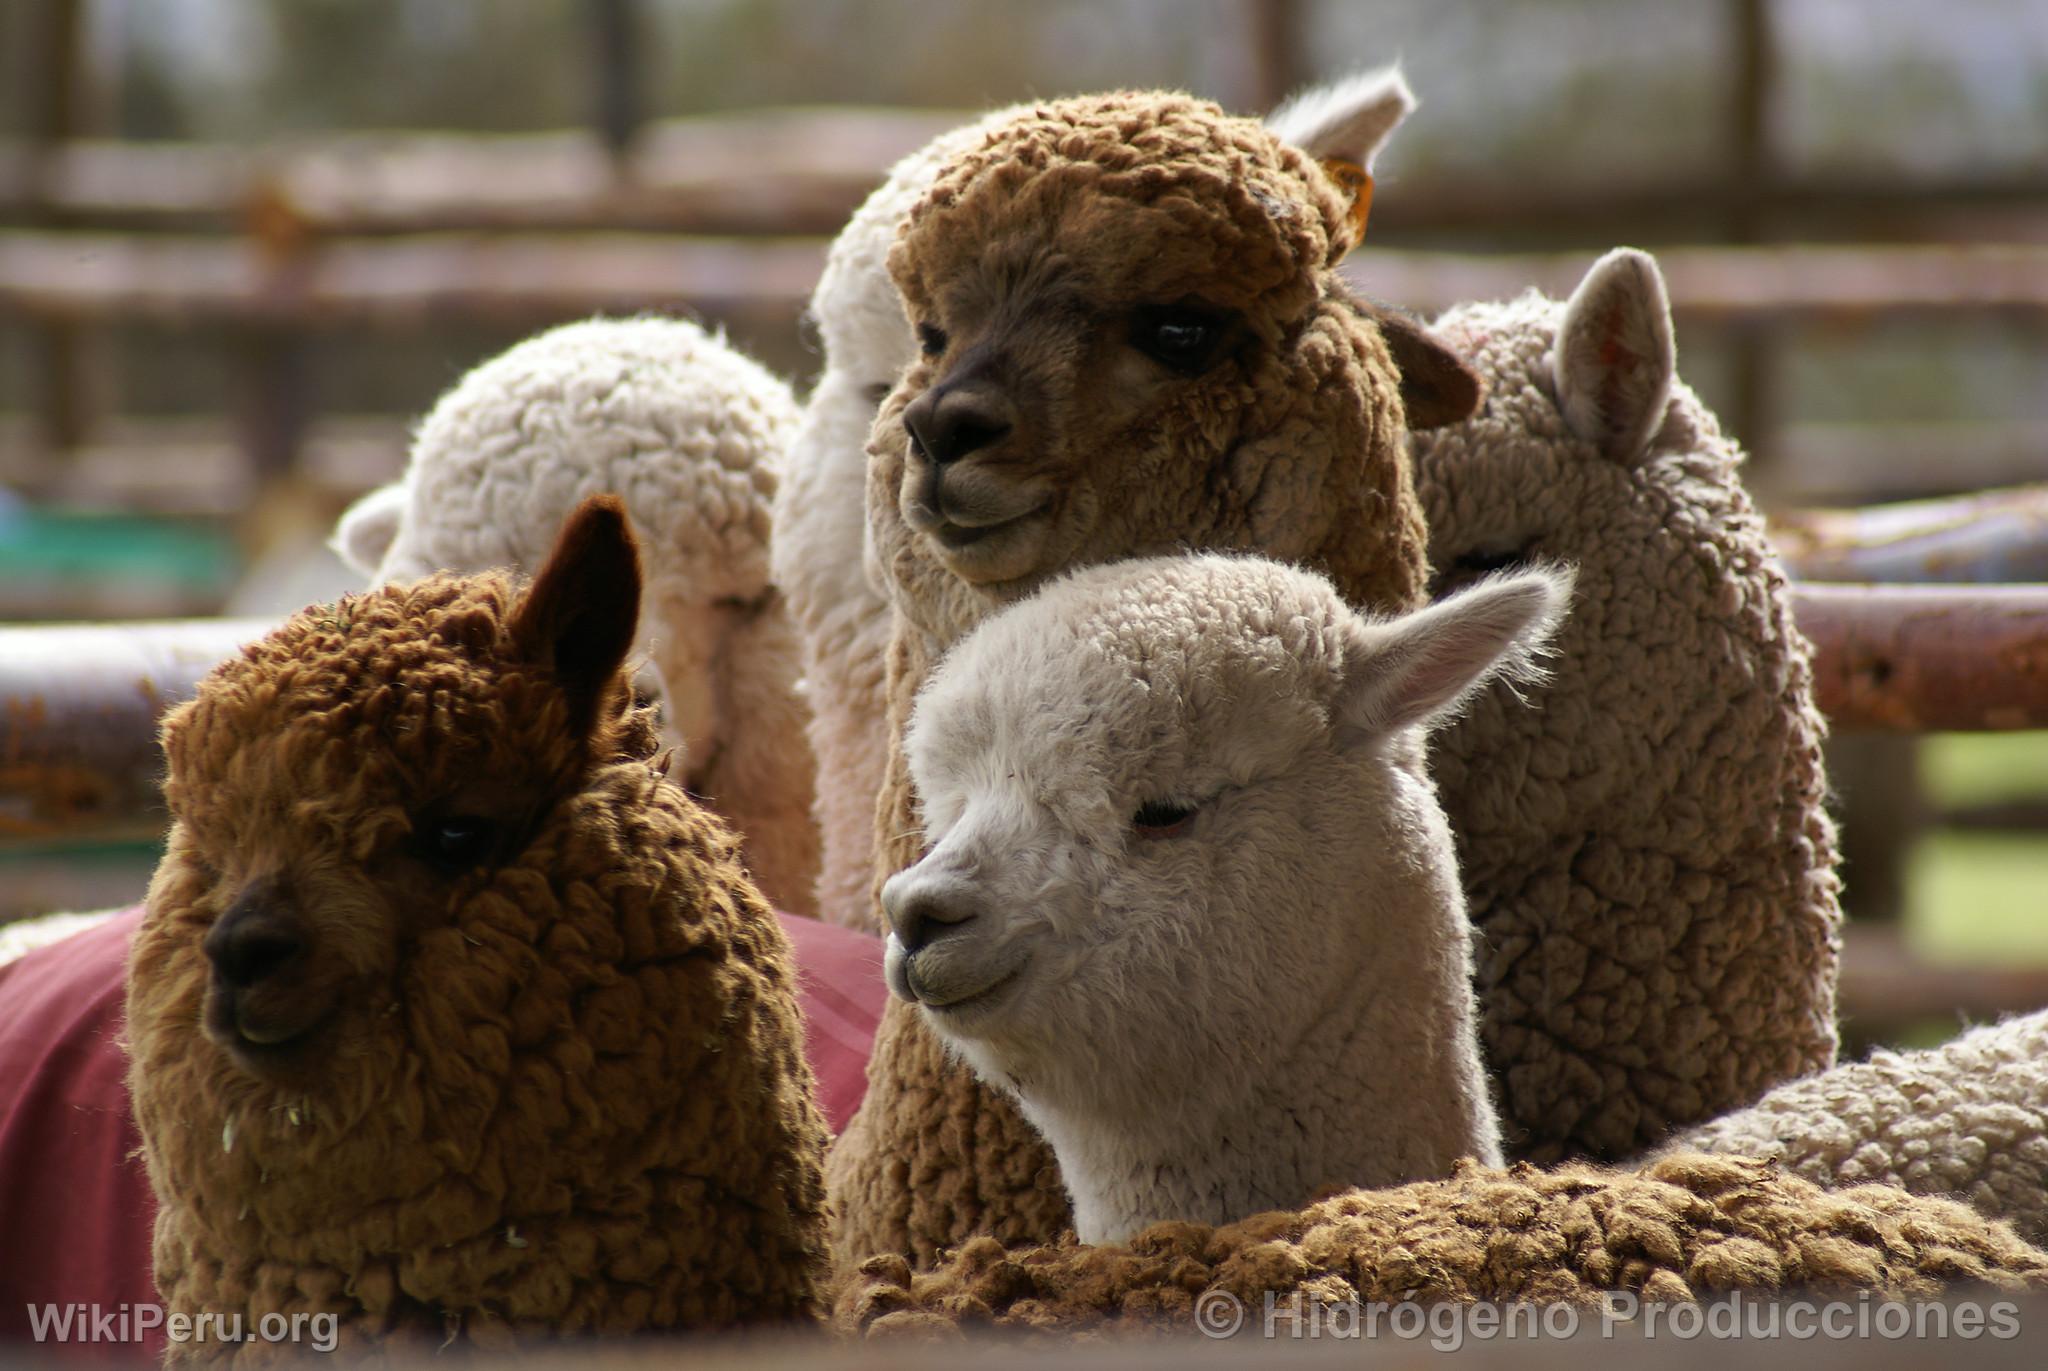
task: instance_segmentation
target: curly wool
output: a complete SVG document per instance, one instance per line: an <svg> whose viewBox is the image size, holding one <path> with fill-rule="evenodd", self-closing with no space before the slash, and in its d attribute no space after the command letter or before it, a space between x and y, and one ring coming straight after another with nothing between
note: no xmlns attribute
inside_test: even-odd
<svg viewBox="0 0 2048 1371"><path fill-rule="evenodd" d="M1532 294L1512 302L1458 306L1433 326L1487 377L1490 395L1479 417L1414 438L1417 481L1428 515L1439 591L1502 562L1550 558L1577 567L1577 594L1551 660L1553 678L1534 711L1503 691L1482 698L1432 745L1432 767L1453 828L1478 943L1484 1046L1496 1080L1511 1154L1546 1161L1573 1154L1627 1158L1679 1128L1749 1103L1770 1087L1833 1063L1839 887L1820 747L1826 725L1813 703L1808 645L1793 624L1786 582L1737 473L1742 454L1690 390L1678 383L1644 453L1609 457L1570 430L1561 415L1550 363L1564 306Z"/></svg>
<svg viewBox="0 0 2048 1371"><path fill-rule="evenodd" d="M887 595L864 567L866 444L877 407L915 356L918 348L884 263L898 228L947 162L976 145L986 129L1021 112L1010 108L944 134L900 161L836 236L807 310L817 329L824 363L783 462L775 498L771 569L799 632L810 713L809 736L818 774L813 808L822 844L816 903L821 919L867 928L872 922L874 812L886 768L885 681L891 614Z"/></svg>
<svg viewBox="0 0 2048 1371"><path fill-rule="evenodd" d="M1025 595L1052 570L1186 546L1244 549L1316 565L1362 607L1402 610L1420 602L1425 574L1422 525L1404 449L1400 381L1378 329L1353 308L1334 268L1356 242L1346 197L1310 157L1282 143L1260 123L1180 94L1129 92L1064 100L1028 109L984 134L979 146L949 164L913 209L888 258L910 318L929 317L947 282L986 262L1014 263L1021 276L1056 263L1088 297L1120 304L1198 294L1212 307L1234 311L1263 346L1250 374L1196 387L1141 433L1098 433L1083 415L1068 416L1090 446L1064 463L1088 479L1099 506L1092 526L1057 566L1024 583L971 584L953 573L897 510L907 457L902 410L938 377L934 361L920 358L876 416L869 448L869 555L894 604L934 647L942 648L996 607Z"/></svg>
<svg viewBox="0 0 2048 1371"><path fill-rule="evenodd" d="M652 768L657 734L615 674L584 737L550 671L511 651L513 583L493 574L389 586L303 613L217 670L164 725L173 827L132 955L127 1015L134 1105L159 1206L155 1278L172 1312L339 1315L345 1349L464 1340L494 1348L527 1336L730 1325L814 1314L824 1265L823 1122L814 1105L786 938L740 867L732 834ZM201 1031L211 970L202 940L251 876L286 871L318 928L317 955L347 979L329 1030L337 1046L295 1078L254 1074ZM533 826L519 851L500 865L445 877L404 857L412 806L447 795L531 798ZM265 1344L173 1343L173 1359L262 1361Z"/></svg>
<svg viewBox="0 0 2048 1371"><path fill-rule="evenodd" d="M1327 1304L1462 1301L1598 1304L1606 1291L1632 1291L1658 1301L1690 1301L1730 1291L1857 1293L1897 1299L1933 1297L1965 1282L2011 1292L2048 1290L2048 1255L1959 1204L1874 1185L1832 1193L1756 1160L1686 1155L1658 1161L1637 1173L1614 1173L1574 1164L1546 1171L1524 1163L1503 1171L1466 1165L1451 1179L1336 1195L1299 1211L1262 1214L1219 1229L1192 1223L1155 1224L1122 1247L1085 1248L1072 1241L1008 1252L992 1238L974 1238L933 1272L914 1275L901 1257L875 1257L844 1282L834 1304L841 1332L871 1339L942 1336L989 1327L1048 1338L1106 1330L1193 1330L1198 1297L1220 1290L1257 1312L1272 1295L1284 1309L1295 1298Z"/></svg>
<svg viewBox="0 0 2048 1371"><path fill-rule="evenodd" d="M436 570L535 569L567 514L586 495L618 493L643 536L647 567L640 642L660 674L670 730L683 748L688 785L744 835L749 869L775 904L791 912L813 914L820 841L810 810L815 765L801 738L809 717L796 689L801 667L798 637L769 571L771 512L782 454L797 426L797 408L784 381L687 320L644 318L583 320L541 333L475 368L437 402L418 430L403 479L368 496L344 517L335 541L345 558L377 583L417 578Z"/></svg>
<svg viewBox="0 0 2048 1371"><path fill-rule="evenodd" d="M1773 1159L1797 1175L1831 1187L1883 1182L1920 1194L1957 1196L1988 1218L2007 1220L2029 1242L2048 1243L2048 1010L1973 1029L1942 1046L1914 1052L1877 1051L1868 1061L1844 1065L1779 1087L1752 1106L1679 1135L1672 1149Z"/></svg>
<svg viewBox="0 0 2048 1371"><path fill-rule="evenodd" d="M1412 607L1424 590L1423 531L1406 455L1400 381L1379 328L1350 302L1333 269L1354 241L1346 198L1313 161L1251 121L1177 94L1129 93L1048 103L1003 123L943 172L912 213L888 261L912 319L928 311L948 280L988 261L1072 271L1084 296L1121 303L1182 297L1196 286L1212 305L1235 310L1256 347L1241 379L1225 366L1196 381L1153 423L1127 434L1090 426L1086 413L1061 414L1082 446L1052 454L1061 500L1094 499L1095 513L1041 572L1181 548L1242 549L1308 565L1329 576L1348 603L1386 611ZM896 1251L927 1261L979 1231L1012 1242L1047 1239L1067 1225L1068 1204L1049 1152L1011 1102L980 1086L902 1004L890 1003L877 1036L864 1103L827 1160L837 1212L834 1253L843 1262ZM899 498L909 464L903 412L940 374L929 356L913 364L874 420L867 490L870 569L898 610L887 662L888 757L876 814L875 876L882 879L917 859L921 824L899 744L914 694L943 650L988 613L1034 589L1033 577L985 585L955 576L931 541L904 521Z"/></svg>

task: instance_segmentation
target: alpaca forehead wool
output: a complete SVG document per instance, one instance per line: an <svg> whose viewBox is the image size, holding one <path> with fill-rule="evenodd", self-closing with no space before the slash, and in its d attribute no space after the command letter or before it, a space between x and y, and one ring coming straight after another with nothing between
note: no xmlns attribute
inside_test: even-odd
<svg viewBox="0 0 2048 1371"><path fill-rule="evenodd" d="M953 771L973 757L999 758L1034 771L1048 802L1060 808L1106 779L1118 801L1132 788L1244 783L1327 732L1326 705L1342 676L1342 623L1350 616L1326 582L1300 571L1257 560L1210 556L1106 565L1073 574L984 625L945 660L925 691L907 743L917 772ZM1131 776L1132 759L1144 759L1142 772Z"/></svg>
<svg viewBox="0 0 2048 1371"><path fill-rule="evenodd" d="M164 731L169 801L175 813L189 805L196 821L228 816L235 806L205 803L214 788L230 783L258 801L249 817L255 825L312 814L328 814L374 838L368 806L399 807L435 797L417 789L441 777L489 777L499 783L548 784L575 758L560 740L561 721L548 715L542 675L452 655L449 646L482 657L505 644L512 587L503 575L484 575L465 582L440 577L405 587L386 587L310 610L216 669L199 698L169 716Z"/></svg>
<svg viewBox="0 0 2048 1371"><path fill-rule="evenodd" d="M1126 300L1199 292L1216 304L1243 309L1268 296L1281 313L1299 313L1315 298L1314 275L1336 264L1355 243L1347 196L1304 154L1283 144L1255 120L1230 116L1213 104L1178 95L1146 92L1072 98L1019 114L987 135L981 146L953 161L912 212L890 267L913 310L926 306L941 284L994 254L997 273L1049 256L1075 269L1116 266L1114 274L1088 273L1091 287ZM1109 260L1099 250L1106 234L1124 249Z"/></svg>
<svg viewBox="0 0 2048 1371"><path fill-rule="evenodd" d="M651 318L582 320L539 334L470 371L429 413L415 439L406 515L380 567L380 580L422 575L433 570L537 565L565 514L586 494L619 493L650 538L647 572L651 598L673 593L694 601L758 595L767 584L770 514L780 453L794 429L798 412L785 384L759 365L688 321Z"/></svg>

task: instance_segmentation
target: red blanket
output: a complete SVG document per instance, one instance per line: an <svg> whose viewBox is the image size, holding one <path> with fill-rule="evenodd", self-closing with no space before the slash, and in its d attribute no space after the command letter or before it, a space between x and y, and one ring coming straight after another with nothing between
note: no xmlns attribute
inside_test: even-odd
<svg viewBox="0 0 2048 1371"><path fill-rule="evenodd" d="M141 913L139 907L0 968L0 1352L9 1342L36 1341L123 1358L161 1355L162 1334L148 1327L156 1297L149 1270L153 1203L125 1090L126 1058L120 1041L126 956ZM866 1061L885 998L878 939L807 919L780 916L795 948L809 1055L818 1083L821 1104L834 1131L844 1126L864 1094ZM71 1315L68 1337L60 1321Z"/></svg>

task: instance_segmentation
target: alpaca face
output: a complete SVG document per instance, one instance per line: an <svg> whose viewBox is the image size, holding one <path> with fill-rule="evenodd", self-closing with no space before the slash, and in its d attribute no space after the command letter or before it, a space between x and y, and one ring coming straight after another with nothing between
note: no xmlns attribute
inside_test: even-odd
<svg viewBox="0 0 2048 1371"><path fill-rule="evenodd" d="M1046 1095L1114 1098L1163 1063L1216 1060L1226 1039L1254 1049L1291 1030L1284 1013L1251 1013L1255 1004L1297 1005L1326 984L1333 965L1301 954L1348 941L1340 927L1312 931L1344 907L1313 889L1309 868L1336 866L1348 887L1360 849L1340 841L1352 767L1326 711L1336 637L1329 624L1289 626L1303 662L1260 624L1185 645L1181 658L1162 661L1106 613L1084 627L1029 614L954 666L952 657L921 703L908 750L933 846L921 862L890 880L883 895L892 928L884 966L895 994L920 1004L929 1021L985 1075ZM1287 907L1303 939L1275 942L1249 910ZM1236 1090L1239 1082L1170 1075L1189 1092Z"/></svg>
<svg viewBox="0 0 2048 1371"><path fill-rule="evenodd" d="M1378 957L1426 956L1436 940L1464 938L1450 839L1422 766L1422 729L1545 633L1566 598L1568 580L1541 574L1489 585L1445 605L1384 624L1363 622L1312 574L1250 558L1193 557L1119 563L1077 574L990 620L951 652L918 702L905 743L911 773L925 799L927 855L886 884L888 982L981 1072L1034 1102L1120 1115L1164 1089L1186 1100L1244 1095L1248 1073L1280 1058Z"/></svg>
<svg viewBox="0 0 2048 1371"><path fill-rule="evenodd" d="M331 611L308 614L228 667L166 728L167 798L176 826L154 897L179 928L175 975L189 983L207 1040L233 1070L282 1089L302 1089L352 1061L391 1060L406 1029L397 1013L417 963L474 915L474 904L519 865L584 756L581 741L561 736L559 694L533 672L495 658L506 589L488 584L481 600L442 580L419 589L346 598Z"/></svg>
<svg viewBox="0 0 2048 1371"><path fill-rule="evenodd" d="M1322 484L1356 481L1359 454L1383 449L1400 419L1380 375L1393 372L1373 324L1343 304L1331 266L1349 244L1343 197L1313 164L1248 120L1232 120L1197 102L1160 97L1142 117L1143 134L1120 122L1116 102L1065 101L1016 118L946 170L912 215L889 260L922 352L878 414L871 437L870 526L884 563L906 554L1001 599L1017 598L1062 568L1189 546L1254 547L1278 557L1305 557L1320 546L1344 498L1316 499Z"/></svg>

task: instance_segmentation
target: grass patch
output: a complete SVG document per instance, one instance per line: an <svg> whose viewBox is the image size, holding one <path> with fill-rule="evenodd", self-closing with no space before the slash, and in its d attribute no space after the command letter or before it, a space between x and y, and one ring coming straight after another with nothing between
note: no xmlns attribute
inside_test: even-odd
<svg viewBox="0 0 2048 1371"><path fill-rule="evenodd" d="M1933 735L1925 739L1920 751L1920 776L1929 804L1937 809L2048 797L2048 731ZM2048 834L2036 835L2037 840L2048 844ZM2048 904L2048 890L2042 891L2043 902Z"/></svg>
<svg viewBox="0 0 2048 1371"><path fill-rule="evenodd" d="M2048 836L2033 834L1934 832L1920 839L1909 859L1907 874L1907 926L1914 948L1932 960L1961 963L2048 964Z"/></svg>

